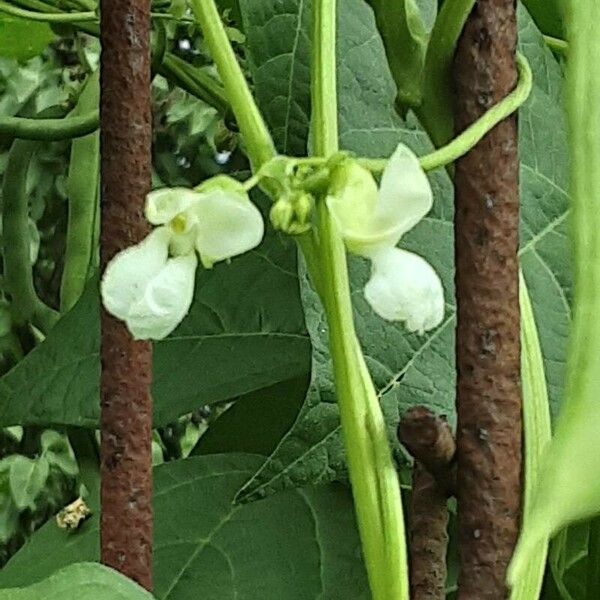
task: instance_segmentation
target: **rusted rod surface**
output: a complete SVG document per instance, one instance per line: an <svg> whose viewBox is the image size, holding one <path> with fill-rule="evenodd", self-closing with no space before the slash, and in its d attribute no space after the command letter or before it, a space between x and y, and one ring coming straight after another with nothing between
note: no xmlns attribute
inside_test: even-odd
<svg viewBox="0 0 600 600"><path fill-rule="evenodd" d="M101 535L101 555L103 563L118 570L148 589L152 586L151 563L152 531L151 492L151 347L148 342L134 342L125 326L103 311L101 317L102 337L101 416L102 438L101 448L102 502ZM102 268L119 251L141 240L149 231L143 215L143 204L150 185L151 151L150 64L150 0L101 0L101 179L102 183L101 254Z"/></svg>
<svg viewBox="0 0 600 600"><path fill-rule="evenodd" d="M517 121L513 116L501 123L456 164L455 182L456 202L455 232L456 252L456 281L458 312L456 357L457 361L457 457L458 463L457 486L459 541L459 600L505 600L507 593L505 582L506 569L517 538L520 513L521 481L521 419L518 266L517 256L519 215ZM517 32L514 0L477 0L458 45L454 68L456 99L455 120L458 133L513 90L517 80L515 61Z"/></svg>
<svg viewBox="0 0 600 600"><path fill-rule="evenodd" d="M414 467L409 524L409 541L410 559L409 563L410 595L411 600L444 600L446 596L445 590L447 574L446 559L448 540L447 528L449 515L447 504L447 498L454 486L453 477L454 472L455 442L449 426L447 422L424 407L413 407L403 415L398 428L398 438L415 459Z"/></svg>
<svg viewBox="0 0 600 600"><path fill-rule="evenodd" d="M449 515L446 495L440 488L435 479L419 462L415 462L413 473L411 504L409 527L409 566L410 596L411 600L445 600L446 596L445 590L447 574L446 558L448 542L447 528Z"/></svg>

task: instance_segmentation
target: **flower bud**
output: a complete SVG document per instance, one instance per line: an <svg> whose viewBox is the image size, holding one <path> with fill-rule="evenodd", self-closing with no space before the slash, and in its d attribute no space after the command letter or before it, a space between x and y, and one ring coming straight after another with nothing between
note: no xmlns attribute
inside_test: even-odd
<svg viewBox="0 0 600 600"><path fill-rule="evenodd" d="M292 222L294 214L294 209L288 198L283 198L276 201L273 205L270 212L270 219L273 226L276 230L287 232Z"/></svg>

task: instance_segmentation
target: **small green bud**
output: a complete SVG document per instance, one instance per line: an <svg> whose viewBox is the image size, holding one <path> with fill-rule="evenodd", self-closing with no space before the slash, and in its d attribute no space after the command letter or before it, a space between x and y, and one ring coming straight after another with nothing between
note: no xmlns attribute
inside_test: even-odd
<svg viewBox="0 0 600 600"><path fill-rule="evenodd" d="M314 204L314 200L312 196L306 192L300 192L293 197L292 204L294 213L294 217L289 232L296 235L304 233L310 229L311 225L311 217Z"/></svg>
<svg viewBox="0 0 600 600"><path fill-rule="evenodd" d="M275 202L272 207L270 213L270 219L273 226L276 230L281 230L287 233L294 217L294 210L290 201L286 198L282 198Z"/></svg>

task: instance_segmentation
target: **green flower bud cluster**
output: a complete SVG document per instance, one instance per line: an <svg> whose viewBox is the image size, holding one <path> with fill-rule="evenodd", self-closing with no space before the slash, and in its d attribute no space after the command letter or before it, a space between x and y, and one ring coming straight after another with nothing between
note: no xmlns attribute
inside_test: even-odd
<svg viewBox="0 0 600 600"><path fill-rule="evenodd" d="M315 202L313 196L307 192L302 190L291 190L276 201L273 206L270 212L270 218L274 228L292 235L299 235L308 231L311 227L311 217Z"/></svg>

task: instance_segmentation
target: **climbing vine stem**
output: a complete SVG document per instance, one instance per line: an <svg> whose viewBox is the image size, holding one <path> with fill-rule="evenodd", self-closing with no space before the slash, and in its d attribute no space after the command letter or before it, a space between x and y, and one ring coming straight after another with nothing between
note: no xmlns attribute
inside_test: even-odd
<svg viewBox="0 0 600 600"><path fill-rule="evenodd" d="M212 57L216 65L232 109L237 119L253 169L258 170L260 166L275 155L275 147L269 131L256 104L237 60L222 22L220 14L214 0L192 0L192 9L201 28L206 42L210 49Z"/></svg>
<svg viewBox="0 0 600 600"><path fill-rule="evenodd" d="M342 428L359 529L372 595L375 600L402 600L408 598L408 584L404 527L399 483L387 439L385 425L376 393L355 333L344 244L328 212L326 204L320 199L317 216L319 245L317 251L320 293L326 312L329 329L329 340ZM316 155L327 157L338 151L336 60L336 0L314 0L313 8L312 118L313 134L313 150Z"/></svg>

